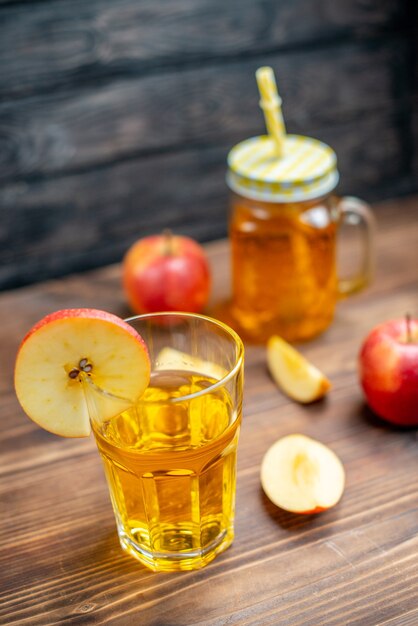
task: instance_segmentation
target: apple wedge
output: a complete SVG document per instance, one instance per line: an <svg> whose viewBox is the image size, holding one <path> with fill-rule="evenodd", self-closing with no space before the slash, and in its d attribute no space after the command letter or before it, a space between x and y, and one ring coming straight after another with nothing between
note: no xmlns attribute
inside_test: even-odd
<svg viewBox="0 0 418 626"><path fill-rule="evenodd" d="M327 377L289 344L278 336L273 336L268 340L267 347L267 360L269 370L275 382L284 393L292 399L302 403L309 403L319 399L327 393L331 386L331 384Z"/></svg>
<svg viewBox="0 0 418 626"><path fill-rule="evenodd" d="M220 380L227 375L227 370L218 364L211 361L207 361L198 357L189 354L167 346L161 349L157 357L155 370L182 370L200 373L216 380Z"/></svg>
<svg viewBox="0 0 418 626"><path fill-rule="evenodd" d="M47 315L34 326L23 339L17 354L15 369L15 388L17 397L23 409L31 419L46 430L65 437L87 437L90 432L89 414L83 388L87 380L93 383L92 388L103 392L99 415L103 420L111 418L121 403L110 399L124 399L125 404L133 403L143 394L150 381L150 362L147 348L143 340L131 326L118 317L106 312L93 309L66 309Z"/></svg>
<svg viewBox="0 0 418 626"><path fill-rule="evenodd" d="M282 438L275 442L266 453L262 461L261 470L261 481L264 492L272 502L288 512L309 514L321 512L334 506L340 499L344 490L345 482L345 472L341 462L334 452L320 442L300 434L293 434Z"/></svg>

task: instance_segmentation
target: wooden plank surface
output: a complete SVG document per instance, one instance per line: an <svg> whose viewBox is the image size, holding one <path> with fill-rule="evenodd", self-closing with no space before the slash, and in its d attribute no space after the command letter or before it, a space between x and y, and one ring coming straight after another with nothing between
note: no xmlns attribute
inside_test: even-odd
<svg viewBox="0 0 418 626"><path fill-rule="evenodd" d="M267 52L338 40L364 39L402 32L408 27L408 12L405 4L396 0L374 1L340 0L337 8L333 0L294 0L290 3L276 0L242 0L238 3L218 0L143 0L139 3L128 0L115 0L110 3L106 0L57 0L31 3L30 12L27 3L1 2L2 36L0 40L0 98L25 96L36 92L90 83L95 79L105 80L118 75L134 75L159 68L206 64Z"/></svg>
<svg viewBox="0 0 418 626"><path fill-rule="evenodd" d="M9 153L0 171L0 180L70 173L129 158L145 156L152 153L226 144L231 146L245 138L265 132L263 116L258 105L259 97L254 73L259 65L271 65L275 70L284 102L283 108L288 131L302 134L312 134L313 129L359 121L366 116L376 116L399 109L409 103L411 95L406 75L409 71L409 51L405 41L400 36L379 42L353 43L337 47L331 55L328 48L306 52L298 50L232 63L223 63L221 72L217 65L173 72L167 71L140 77L113 81L103 86L92 85L83 89L60 93L43 94L27 99L0 104L0 133Z"/></svg>
<svg viewBox="0 0 418 626"><path fill-rule="evenodd" d="M123 315L127 312L120 287L120 266L116 266L1 294L0 379L0 495L2 512L0 558L0 624L44 625L63 624L98 624L156 626L342 626L414 626L418 621L418 430L393 429L376 419L364 404L357 380L356 359L360 343L372 325L408 312L418 315L417 196L406 200L394 200L378 207L377 273L374 285L366 292L340 304L334 325L321 337L300 347L330 377L334 387L326 401L305 408L289 401L276 388L267 373L263 347L247 346L244 415L239 447L236 534L233 546L202 571L177 574L153 574L120 551L101 464L93 440L64 440L43 431L29 421L17 405L12 387L12 370L18 342L31 325L49 311L65 307L95 306ZM259 481L260 460L273 440L292 432L302 432L329 444L343 460L347 474L347 488L338 507L317 516L295 516L279 510L263 496ZM213 303L228 293L228 253L225 241L207 246L214 273Z"/></svg>
<svg viewBox="0 0 418 626"><path fill-rule="evenodd" d="M203 241L226 236L228 209L228 190L225 183L226 159L230 144L215 147L195 148L173 153L158 154L52 179L34 181L30 184L20 181L4 185L0 190L0 211L2 215L2 227L0 231L0 288L7 288L75 271L79 271L119 261L129 246L138 237L157 232L166 226L179 233L193 236ZM400 112L396 114L373 115L336 127L320 127L315 134L334 147L338 155L341 178L336 192L362 195L368 200L373 199L373 189L379 188L379 194L394 186L400 194L406 192L414 177L406 158L401 137L406 118Z"/></svg>
<svg viewBox="0 0 418 626"><path fill-rule="evenodd" d="M225 235L226 212L225 159L228 150L241 139L265 132L254 76L257 66L271 64L277 75L288 131L314 136L329 142L338 154L342 178L341 191L364 196L369 201L417 191L417 164L415 154L418 133L414 118L414 2L387 0L317 0L243 0L234 3L221 0L43 0L0 0L0 290L119 261L131 241L138 235L157 231L162 224L205 241Z"/></svg>

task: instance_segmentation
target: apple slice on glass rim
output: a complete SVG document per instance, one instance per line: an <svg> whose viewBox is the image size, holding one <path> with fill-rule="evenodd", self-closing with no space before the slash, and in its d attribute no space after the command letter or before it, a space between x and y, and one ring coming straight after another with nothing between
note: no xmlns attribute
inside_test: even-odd
<svg viewBox="0 0 418 626"><path fill-rule="evenodd" d="M143 394L150 381L150 361L146 345L142 338L131 326L115 315L95 309L64 309L48 315L34 325L24 338L18 351L15 368L15 388L17 397L25 413L41 427L53 433L66 437L84 437L89 435L91 428L85 390L87 381L91 382L91 388L102 393L93 394L99 398L97 409L102 420L109 419L134 403Z"/></svg>

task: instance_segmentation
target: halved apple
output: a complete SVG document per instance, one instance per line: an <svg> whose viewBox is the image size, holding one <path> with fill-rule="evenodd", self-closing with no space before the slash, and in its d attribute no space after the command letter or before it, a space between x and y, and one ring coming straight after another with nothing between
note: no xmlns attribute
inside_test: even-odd
<svg viewBox="0 0 418 626"><path fill-rule="evenodd" d="M88 436L90 432L89 416L82 383L90 379L94 386L104 391L103 400L100 404L101 419L109 419L117 404L106 400L106 394L123 399L132 404L143 394L150 381L150 361L147 348L143 340L131 326L118 317L104 311L93 309L66 309L47 315L32 328L22 341L17 356L15 368L15 386L17 397L23 409L31 419L46 430L65 437L79 437Z"/></svg>
<svg viewBox="0 0 418 626"><path fill-rule="evenodd" d="M345 472L341 462L334 452L320 442L300 434L292 434L278 440L267 451L262 461L261 470L261 481L264 492L272 502L281 508L290 512L309 514L321 512L334 506L341 498L345 483Z"/></svg>
<svg viewBox="0 0 418 626"><path fill-rule="evenodd" d="M227 375L227 370L217 363L200 358L167 346L161 349L156 360L156 369L161 370L174 370L178 369L203 374L216 380L220 380Z"/></svg>
<svg viewBox="0 0 418 626"><path fill-rule="evenodd" d="M281 390L292 399L302 403L308 403L317 400L325 395L331 387L331 384L327 377L288 343L278 336L273 336L268 340L267 347L267 359L269 370L274 380Z"/></svg>

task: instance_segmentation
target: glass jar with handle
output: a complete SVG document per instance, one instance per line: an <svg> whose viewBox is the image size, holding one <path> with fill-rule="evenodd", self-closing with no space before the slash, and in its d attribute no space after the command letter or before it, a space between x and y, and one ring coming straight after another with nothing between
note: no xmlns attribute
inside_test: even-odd
<svg viewBox="0 0 418 626"><path fill-rule="evenodd" d="M362 289L370 280L372 269L372 240L374 218L366 202L352 197L338 198L334 192L339 179L336 156L330 147L317 139L296 135L285 135L281 130L280 143L272 134L250 138L236 145L228 155L227 183L231 191L231 205L229 225L232 273L232 301L230 307L230 321L245 339L262 342L275 333L290 341L307 340L324 331L332 321L337 301ZM339 280L337 273L337 250L338 234L343 224L357 228L362 239L362 253L353 276ZM267 127L273 127L268 121L272 109L264 100ZM272 100L272 107L277 106L277 100Z"/></svg>

